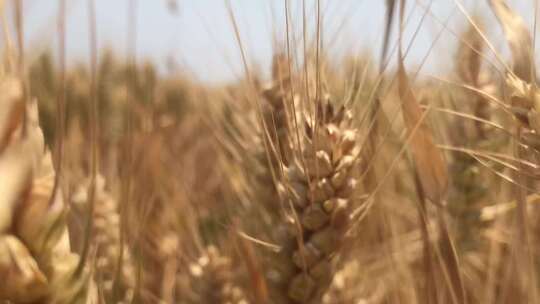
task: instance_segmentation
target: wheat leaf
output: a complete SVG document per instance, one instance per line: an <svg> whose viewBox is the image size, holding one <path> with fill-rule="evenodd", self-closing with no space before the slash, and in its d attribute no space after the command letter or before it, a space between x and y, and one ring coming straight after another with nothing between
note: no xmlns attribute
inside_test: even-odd
<svg viewBox="0 0 540 304"><path fill-rule="evenodd" d="M408 132L412 132L417 126L417 124L421 123L412 138L410 147L418 172L420 181L423 189L426 195L432 202L439 203L443 200L446 194L448 186L448 176L447 169L442 152L438 149L434 143L431 130L427 124L421 121L422 113L422 109L416 99L410 87L408 78L403 63L403 59L400 53L398 72L398 87L404 121Z"/></svg>

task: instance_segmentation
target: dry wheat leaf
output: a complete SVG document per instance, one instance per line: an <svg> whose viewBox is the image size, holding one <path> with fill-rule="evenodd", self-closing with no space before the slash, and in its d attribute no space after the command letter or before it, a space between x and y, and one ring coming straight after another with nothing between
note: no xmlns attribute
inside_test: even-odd
<svg viewBox="0 0 540 304"><path fill-rule="evenodd" d="M476 29L477 27L481 29L484 28L480 18L476 17L474 19L474 24L470 23L466 31L462 35L462 40L459 46L456 58L456 68L458 76L466 83L471 85L478 86L480 78L480 74L482 63L482 54L485 44L485 43L481 36Z"/></svg>
<svg viewBox="0 0 540 304"><path fill-rule="evenodd" d="M446 194L448 186L448 177L446 164L442 153L436 146L433 141L432 132L427 124L422 121L423 112L410 87L408 78L404 68L401 56L398 69L399 93L401 101L403 117L409 134L413 132L410 144L410 148L417 168L420 181L427 197L433 202L438 203L442 201Z"/></svg>

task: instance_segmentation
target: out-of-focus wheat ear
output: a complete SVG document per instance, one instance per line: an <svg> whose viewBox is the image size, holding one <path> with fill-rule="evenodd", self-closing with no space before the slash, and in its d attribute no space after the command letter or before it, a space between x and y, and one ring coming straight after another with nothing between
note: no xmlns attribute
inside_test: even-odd
<svg viewBox="0 0 540 304"><path fill-rule="evenodd" d="M134 165L132 169L133 178L133 186L129 193L134 207L128 209L127 223L129 238L134 241L132 250L134 258L140 262L140 276L136 284L141 287L135 288L135 299L144 303L157 303L162 300L164 287L168 282L163 282L167 274L166 265L162 262L177 258L179 237L177 231L176 213L172 211L172 206L168 202L173 200L170 190L171 186L168 182L173 182L170 169L162 161L166 159L172 159L166 146L164 134L153 131L148 134L142 132L138 134L133 144Z"/></svg>
<svg viewBox="0 0 540 304"><path fill-rule="evenodd" d="M490 0L491 6L503 29L512 53L513 63L512 71L508 73L506 81L510 91L510 100L517 118L522 122L526 124L525 128L529 128L538 131L538 119L540 111L539 95L536 89L536 82L534 57L531 33L527 28L522 18L517 14L502 0Z"/></svg>
<svg viewBox="0 0 540 304"><path fill-rule="evenodd" d="M51 155L48 153L44 155L41 165L34 172L35 176L32 186L26 198L19 208L17 213L15 227L16 234L21 238L35 256L38 264L48 278L49 286L47 298L52 303L86 303L91 295L87 292L91 283L87 269L77 274L76 269L79 262L79 256L71 252L66 222L66 214L67 210L60 192L52 198L55 178Z"/></svg>
<svg viewBox="0 0 540 304"><path fill-rule="evenodd" d="M215 303L244 304L248 303L244 291L235 285L235 271L232 267L232 262L230 258L222 254L216 246L211 245L206 247L198 258L193 262L188 265L188 272L185 276L189 282L184 282L180 279L177 283L185 283L179 285L176 292L180 295L176 300L187 304L206 303ZM256 303L265 303L259 301Z"/></svg>
<svg viewBox="0 0 540 304"><path fill-rule="evenodd" d="M536 133L540 132L540 91L535 86L535 85L524 81L508 73L506 80L506 84L509 90L511 102L514 106L514 112L519 121L524 125L525 132L523 138L525 141L533 147L537 148L539 147L535 138L538 139L538 135ZM534 131L535 134L530 134L526 129Z"/></svg>
<svg viewBox="0 0 540 304"><path fill-rule="evenodd" d="M289 135L290 134L289 127L291 107L291 76L289 70L289 62L285 54L278 53L274 55L272 65L272 82L267 88L263 90L263 95L266 102L261 104L265 130L265 134L264 138L268 137L268 142L271 162L275 167L282 161L287 164L289 160L291 152L291 147Z"/></svg>
<svg viewBox="0 0 540 304"><path fill-rule="evenodd" d="M478 17L473 17L466 30L462 33L456 59L456 69L457 75L463 83L487 93L493 93L496 87L492 75L482 70L482 65L483 55L486 44L479 32L484 28L482 20ZM466 96L470 97L472 105L473 113L479 119L489 120L491 112L489 102L480 94L468 91ZM475 132L478 138L473 140L484 139L488 136L486 133L488 128L485 123L476 120L475 125ZM460 136L463 138L455 140L465 141L471 138Z"/></svg>
<svg viewBox="0 0 540 304"><path fill-rule="evenodd" d="M507 86L510 90L510 100L512 108L516 117L521 123L517 125L517 129L518 133L526 143L537 148L536 142L538 137L536 133L540 130L538 122L540 115L540 101L536 86L535 65L531 33L527 28L522 18L517 14L502 0L491 0L490 4L502 27L511 50L513 61L512 71L508 71L506 80Z"/></svg>
<svg viewBox="0 0 540 304"><path fill-rule="evenodd" d="M31 159L19 154L22 152L31 153L20 146L24 144L19 141L13 141L15 133L23 121L25 108L25 104L21 98L22 94L22 85L13 78L0 80L0 90L4 93L0 95L0 153L2 156L0 159L0 167L2 170L0 176L0 196L3 200L0 206L0 232L7 231L12 224L12 216L18 196L20 195L27 185L32 164Z"/></svg>
<svg viewBox="0 0 540 304"><path fill-rule="evenodd" d="M14 284L13 288L21 288L36 287L29 289L7 289L8 294L0 294L0 298L21 302L40 301L50 303L86 303L89 279L83 274L74 274L79 257L71 252L65 218L66 210L60 190L53 198L55 174L50 153L45 153L43 135L39 126L37 106L36 101L23 103L24 96L21 82L12 78L2 78L0 82L0 87L6 90L5 98L0 99L5 110L0 116L1 132L5 145L0 152L0 188L2 207L2 226L0 233L3 245L0 247L2 259L0 270L3 278L9 276ZM14 111L22 102L26 119L21 119L18 111ZM13 257L13 253L20 254Z"/></svg>
<svg viewBox="0 0 540 304"><path fill-rule="evenodd" d="M513 71L516 76L529 83L536 79L534 71L534 55L531 34L522 18L512 10L504 0L490 0L489 3L503 29L506 38L509 44L511 50L513 61Z"/></svg>
<svg viewBox="0 0 540 304"><path fill-rule="evenodd" d="M98 288L108 302L120 302L127 303L131 301L133 295L134 281L135 276L130 252L126 246L121 246L120 227L120 218L117 201L107 191L105 187L105 179L100 175L98 175L96 185L96 192L94 212L94 231L91 242L94 252L95 250L96 268L93 272L95 282L99 282ZM88 192L88 182L82 184L72 197L72 203L83 210L89 211Z"/></svg>
<svg viewBox="0 0 540 304"><path fill-rule="evenodd" d="M456 76L461 83L469 88L457 91L454 107L458 112L471 113L473 117L479 120L466 119L457 116L449 120L445 127L451 144L457 147L469 147L473 149L495 148L500 134L487 121L491 121L496 118L494 109L484 94L497 95L498 86L493 75L486 70L483 64L486 43L480 33L484 32L483 19L477 16L472 16L460 36L460 42L455 59ZM448 213L452 215L453 238L462 258L461 268L463 273L474 273L481 276L489 272L474 266L474 259L489 253L466 245L481 242L481 235L485 230L485 224L475 215L478 208L493 197L488 188L497 187L499 180L492 178L479 161L469 154L459 152L452 154L448 161L451 184L448 197ZM479 293L477 288L470 288L472 280L470 276L463 276L464 283L468 297L472 298L486 295L486 290Z"/></svg>
<svg viewBox="0 0 540 304"><path fill-rule="evenodd" d="M477 88L479 82L480 72L482 64L482 59L481 55L484 49L485 44L482 38L477 30L478 27L481 31L483 27L479 17L473 18L476 26L475 28L472 24L469 24L466 30L462 34L456 58L456 67L459 78L464 82Z"/></svg>
<svg viewBox="0 0 540 304"><path fill-rule="evenodd" d="M519 122L513 126L519 139L533 148L523 149L519 142L513 143L514 158L519 159L527 158L537 165L539 163L538 150L538 126L540 115L540 101L537 87L534 54L534 48L531 34L522 18L509 7L504 0L491 0L490 4L503 29L512 53L513 63L513 73L507 73L507 83L512 93L510 97L511 104ZM519 301L534 303L538 302L539 296L537 286L538 281L533 254L532 245L533 241L528 220L526 201L528 193L524 186L530 185L536 182L538 178L531 178L525 175L526 167L520 163L517 170L513 173L517 184L514 189L517 201L516 223L517 237L513 245L516 249L516 268L514 272L519 288L516 292L521 298Z"/></svg>
<svg viewBox="0 0 540 304"><path fill-rule="evenodd" d="M0 149L0 236L1 240L0 251L1 260L0 264L0 276L10 283L0 289L0 298L15 301L30 301L37 300L45 296L48 291L48 283L47 278L38 264L35 257L19 237L11 233L13 225L17 223L16 212L21 199L27 196L32 186L32 177L35 160L39 157L40 152L34 150L33 140L22 138L21 129L24 122L23 118L26 107L22 98L22 84L16 78L2 78L0 82L0 87L4 93L0 98L1 107L0 114L0 139L2 143ZM29 291L27 287L36 287Z"/></svg>
<svg viewBox="0 0 540 304"><path fill-rule="evenodd" d="M46 294L48 286L46 277L42 272L26 246L16 237L9 235L2 235L0 238L0 272L3 282L0 286L0 298L10 300L18 303L36 300Z"/></svg>

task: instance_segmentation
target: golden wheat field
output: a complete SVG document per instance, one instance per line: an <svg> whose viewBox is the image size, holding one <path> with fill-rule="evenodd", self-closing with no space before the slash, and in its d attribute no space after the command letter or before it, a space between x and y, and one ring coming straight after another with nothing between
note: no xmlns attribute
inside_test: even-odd
<svg viewBox="0 0 540 304"><path fill-rule="evenodd" d="M540 304L540 90L537 86L535 47L540 1L470 0L368 0L360 1L322 0L177 0L122 0L126 8L109 14L111 24L124 22L123 43L102 44L104 9L116 7L120 0L0 0L0 303L70 303L303 304L474 304ZM179 50L205 37L189 26L189 20L207 20L207 38L217 44L193 48L179 65L160 53L158 61L141 55L157 38L177 46L166 29L154 30L158 20L146 17L137 7L144 4L159 7L179 20L189 34ZM30 7L54 7L46 28L36 26ZM261 13L269 18L267 32L245 21L246 14L257 20ZM214 9L196 13L185 8L205 2ZM257 60L262 40L269 45L266 61ZM197 74L188 68L190 64L207 66ZM218 74L228 75L225 81L208 81ZM85 54L74 59L73 43ZM237 69L219 68L231 60ZM78 4L85 18L70 9ZM346 31L348 21L356 25L354 32ZM207 59L208 50L220 56ZM218 20L226 20L226 28L217 25ZM77 32L82 23L87 31Z"/></svg>

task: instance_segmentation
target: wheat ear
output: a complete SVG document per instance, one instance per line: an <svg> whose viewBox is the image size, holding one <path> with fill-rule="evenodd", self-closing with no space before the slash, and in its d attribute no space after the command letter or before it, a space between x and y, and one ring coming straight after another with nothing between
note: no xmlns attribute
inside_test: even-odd
<svg viewBox="0 0 540 304"><path fill-rule="evenodd" d="M55 176L50 153L45 153L43 135L39 126L36 102L25 102L22 83L14 78L5 78L0 80L0 85L2 110L0 116L0 276L6 284L0 284L0 298L19 303L37 302L44 303L87 303L89 286L87 272L75 273L80 258L71 252L65 217L67 210L60 191L52 198Z"/></svg>
<svg viewBox="0 0 540 304"><path fill-rule="evenodd" d="M316 115L311 119L306 115L304 121L304 128L299 129L301 141L299 145L293 146L293 156L290 164L285 170L282 186L284 200L290 206L285 225L289 241L285 242L283 250L293 266L288 276L286 293L290 301L296 303L317 303L328 287L335 271L334 263L340 247L348 221L348 211L353 202L353 195L358 185L354 175L358 160L357 133L353 126L351 113L343 107L336 109L327 97L324 101L316 101Z"/></svg>
<svg viewBox="0 0 540 304"><path fill-rule="evenodd" d="M179 276L177 280L177 292L179 296L175 299L181 303L191 304L200 303L216 303L239 304L246 304L248 303L242 289L238 287L234 284L235 278L235 272L230 258L222 254L218 248L213 245L209 245L201 251L204 251L195 260L188 265L188 271Z"/></svg>
<svg viewBox="0 0 540 304"><path fill-rule="evenodd" d="M94 247L96 263L96 268L93 273L96 282L103 295L107 302L124 303L129 303L133 297L134 279L135 275L132 262L131 256L127 246L121 246L120 227L120 218L117 201L109 194L105 188L105 182L102 176L98 174L96 186L96 194L94 210L94 232L91 241ZM79 187L72 199L73 204L81 207L84 211L88 206L88 190L89 184L85 183Z"/></svg>

